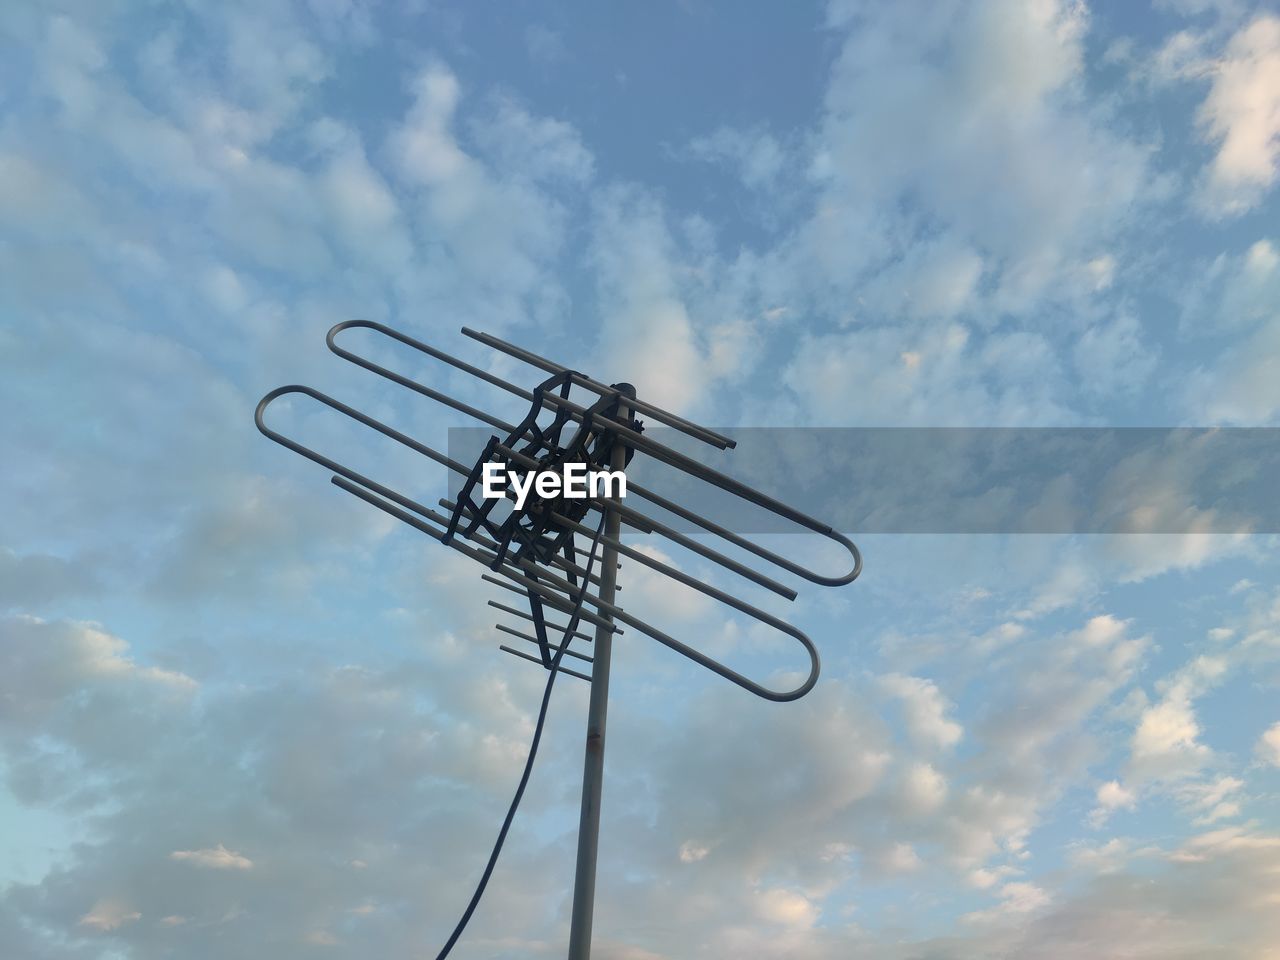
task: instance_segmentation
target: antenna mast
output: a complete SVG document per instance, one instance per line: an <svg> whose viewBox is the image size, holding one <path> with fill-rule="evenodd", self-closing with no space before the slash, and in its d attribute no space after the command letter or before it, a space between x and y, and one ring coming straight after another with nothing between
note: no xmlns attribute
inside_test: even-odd
<svg viewBox="0 0 1280 960"><path fill-rule="evenodd" d="M643 401L629 383L606 385L493 336L464 328L463 335L551 375L530 391L381 323L356 319L335 325L325 338L332 353L413 392L498 429L471 467L313 388L293 384L270 391L258 404L254 422L265 436L331 471L334 485L489 568L481 578L525 599L528 612L490 599L489 605L520 620L519 629L499 622L498 631L538 646L537 656L501 644L502 650L547 669L547 687L524 774L478 888L439 958L447 956L479 901L530 774L555 675L562 672L591 683L568 960L588 960L591 945L612 642L623 625L651 638L763 699L780 702L798 699L814 687L819 671L819 654L808 636L791 624L710 583L622 542L623 530L656 535L792 602L798 592L771 576L623 503L617 487L606 493L536 495L501 518L494 508L501 500L476 495L487 466L498 465L532 491L532 473L573 465L623 472L635 454L645 454L737 498L743 499L841 545L850 555L851 567L845 574L823 575L721 526L689 508L627 479L626 492L783 571L818 585L839 586L854 581L861 571L861 555L853 542L824 523L644 435L639 414L722 450L734 448L734 440ZM808 676L792 689L773 690L697 650L616 604L618 557L624 556L796 640L809 658ZM272 402L289 395L306 396L466 478L455 500L440 499L443 514L269 427L264 416ZM530 408L516 424L400 374L338 344L337 335L353 327L367 329L519 398ZM560 665L566 654L591 667L590 675ZM592 642L590 655L569 648L574 640ZM580 563L579 535L589 538L590 551ZM594 639L577 628L584 623L595 627ZM597 548L602 551L598 575L592 571ZM567 623L550 622L549 613L562 614Z"/></svg>
<svg viewBox="0 0 1280 960"><path fill-rule="evenodd" d="M590 952L604 765L612 635L608 628L598 627L595 635L592 683L589 697L581 807L568 956L569 960L588 960ZM614 603L618 563L616 543L620 538L621 517L615 502L606 507L604 548L599 593L602 600L610 604ZM613 448L610 467L622 471L626 465L626 448L619 443ZM626 383L617 385L624 398L635 399L635 388ZM619 417L627 418L626 399L619 403Z"/></svg>

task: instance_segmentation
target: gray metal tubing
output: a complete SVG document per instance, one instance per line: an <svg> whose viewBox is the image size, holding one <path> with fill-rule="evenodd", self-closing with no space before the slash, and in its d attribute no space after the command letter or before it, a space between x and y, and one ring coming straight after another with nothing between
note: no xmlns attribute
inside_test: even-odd
<svg viewBox="0 0 1280 960"><path fill-rule="evenodd" d="M584 568L556 555L552 560L556 566L576 576L588 578L588 582L599 585L600 579L596 574L588 574ZM484 547L492 560L497 558L497 543L486 536L474 531L467 539ZM541 576L547 576L547 572L531 559L526 558L513 565ZM560 580L565 586L564 592L569 596L560 598L572 606L571 598L576 596L578 586L566 580ZM504 564L511 564L510 560L504 560Z"/></svg>
<svg viewBox="0 0 1280 960"><path fill-rule="evenodd" d="M652 524L652 531L665 535L674 542L791 601L796 599L797 591L721 553L658 523L642 518ZM668 566L619 541L615 545L620 552L655 570L666 571ZM566 525L579 532L590 532L588 528L553 511L552 518L555 522Z"/></svg>
<svg viewBox="0 0 1280 960"><path fill-rule="evenodd" d="M636 450L644 452L699 479L770 511L814 532L826 534L832 531L828 525L764 493L746 485L689 457L652 440L609 417L595 415L595 421L608 423L608 429ZM543 406L565 409L577 422L585 422L587 408L569 399L548 393L543 395Z"/></svg>
<svg viewBox="0 0 1280 960"><path fill-rule="evenodd" d="M860 551L850 538L834 530L829 530L821 534L845 547L853 558L853 566L849 572L839 577L830 577L818 574L711 521L638 484L628 482L628 490L655 505L687 520L749 552L787 571L819 585L840 586L852 582L861 574L862 560ZM654 531L673 539L686 540L678 532L642 514L643 521Z"/></svg>
<svg viewBox="0 0 1280 960"><path fill-rule="evenodd" d="M434 522L442 528L448 528L448 518L330 458L267 427L263 418L266 407L279 396L290 393L302 393L441 463L465 474L469 472L455 461L366 415L310 387L291 385L273 390L260 401L255 414L255 422L263 434L301 455L326 467L347 481L374 491L383 497ZM489 549L485 552L472 547L464 551L489 565L496 559L495 543L484 536L474 535L469 539ZM552 592L545 584L538 584L536 591L550 606L566 613L570 605L562 595ZM607 621L584 609L579 616L596 626ZM417 523L410 524L440 540L444 533ZM519 565L527 571L542 573L532 561L525 560ZM580 575L587 572L565 561L566 568ZM573 595L574 586L562 580L568 594ZM453 539L449 545L459 549L462 545ZM504 569L499 569L504 576L515 578ZM521 575L520 581L537 582ZM353 492L343 482L336 485Z"/></svg>
<svg viewBox="0 0 1280 960"><path fill-rule="evenodd" d="M818 653L810 639L796 627L760 609L714 587L703 585L699 588L693 578L674 570L675 578L767 625L798 640L810 656L810 674L803 684L791 691L774 691L755 682L708 656L676 640L660 630L591 594L587 594L585 599L593 605L599 613L632 627L682 654L725 678L766 699L777 701L787 701L799 698L809 691L816 681L820 668ZM553 575L545 574L552 585L565 589L573 586Z"/></svg>
<svg viewBox="0 0 1280 960"><path fill-rule="evenodd" d="M786 692L772 691L748 679L730 668L676 640L663 632L618 607L590 594L585 599L595 607L599 613L632 627L681 653L722 676L767 699L778 701L792 700L804 695L816 682L820 665L816 649L805 633L792 625L730 594L709 585L701 583L683 572L674 569L667 575L765 624L798 640L809 654L811 669L808 679L797 690ZM550 573L544 575L550 585L571 590L573 585Z"/></svg>
<svg viewBox="0 0 1280 960"><path fill-rule="evenodd" d="M591 594L585 595L585 602L591 603L603 617L609 617L634 628L730 681L767 700L782 702L798 699L810 690L816 682L820 669L819 655L811 640L799 629L772 615L716 588L708 587L705 592L710 596L797 640L809 655L810 669L808 677L800 686L788 691L777 691L763 686L721 663L684 644L658 629ZM340 476L334 476L331 482L389 514L440 540L444 535L412 514L378 498L371 490ZM554 600L562 599L556 594L546 594L541 583L517 572L505 563L498 571L513 581L532 588ZM544 571L541 577L551 586L567 592L574 588L568 581ZM449 545L471 556L486 560L481 552L454 539ZM589 622L609 622L582 610L581 617Z"/></svg>
<svg viewBox="0 0 1280 960"><path fill-rule="evenodd" d="M703 548L705 554L713 554L712 559L735 572L780 595L790 601L794 601L797 595L796 591L764 575L708 548ZM621 553L652 569L674 577L679 573L677 569L619 541L602 537L601 542L612 546ZM551 519L561 527L588 534L593 533L589 528L552 510Z"/></svg>
<svg viewBox="0 0 1280 960"><path fill-rule="evenodd" d="M568 960L589 960L591 948L606 744L608 703L613 636L607 632L597 631L585 737L583 776L574 884L570 915ZM616 548L606 545L602 554L602 584L598 592L601 602L612 604L615 600L618 556ZM617 498L612 498L602 517L601 534L616 543L620 536L620 517L616 509ZM626 467L627 450L622 444L615 443L610 450L610 468L616 472ZM625 403L636 391L629 385L619 385L619 416L627 416Z"/></svg>
<svg viewBox="0 0 1280 960"><path fill-rule="evenodd" d="M818 533L829 535L833 533L830 526L770 496L644 436L619 422L603 417L614 432L631 446L689 474ZM331 348L339 355L383 376L422 392L430 389L335 346L331 340L337 331L354 326L374 329L525 399L532 400L532 393L390 328L370 321L347 321L331 329L328 339ZM547 394L543 397L544 406L563 408L582 423L588 410L581 405L557 395ZM521 359L536 356L496 338L463 328L464 333ZM567 369L536 357L539 366L560 373ZM511 431L513 427L482 415L483 420ZM609 389L593 382L594 388ZM455 409L463 409L454 402Z"/></svg>
<svg viewBox="0 0 1280 960"><path fill-rule="evenodd" d="M280 396L292 393L304 394L427 457L466 476L470 471L458 462L365 414L312 388L299 385L287 385L271 391L260 402L255 413L255 421L260 431L274 441L330 470L369 488L377 490L381 495L447 527L448 519L391 489L372 480L318 452L268 427L263 420L266 407ZM558 556L553 562L576 573L586 574L581 568L572 566ZM482 536L477 535L467 538L493 549L496 544ZM590 581L599 584L599 577L593 574Z"/></svg>
<svg viewBox="0 0 1280 960"><path fill-rule="evenodd" d="M330 478L333 484L443 543L444 530L436 528L413 514L382 499L379 495L396 502L404 502L412 509L431 519L442 528L447 525L447 519L425 507L399 495L375 482L362 479L356 474L356 480L350 479L344 474L340 473ZM504 562L496 572L534 591L549 605L562 612L569 612L560 607L565 601L563 594L553 592L546 584L521 573L508 562ZM470 546L455 538L448 542L448 546L488 566L496 559L492 552ZM581 609L578 617L596 626L603 626L615 633L619 630L602 617ZM542 576L560 589L573 588L569 582L542 572ZM593 596L587 593L587 601L592 602Z"/></svg>
<svg viewBox="0 0 1280 960"><path fill-rule="evenodd" d="M796 689L777 691L763 686L708 656L684 644L654 627L607 604L596 604L597 610L614 617L617 621L634 628L717 674L764 699L776 702L786 702L800 698L812 689L820 673L820 660L817 650L807 635L794 626L746 604L738 602L731 604L756 619L796 639L809 655L810 670L806 679ZM720 598L726 602L729 595L720 593Z"/></svg>
<svg viewBox="0 0 1280 960"><path fill-rule="evenodd" d="M526 611L522 611L517 608L511 607L494 600L488 600L488 605L509 614L530 622L536 622L534 617ZM566 625L547 623L546 627L548 631L563 633ZM592 637L588 634L576 631L571 636L592 643ZM518 592L521 596L525 596L525 591L511 585L502 584L514 592ZM492 582L498 582L495 577Z"/></svg>
<svg viewBox="0 0 1280 960"><path fill-rule="evenodd" d="M345 474L348 470L329 458L293 440L266 426L264 419L265 410L270 404L283 395L298 393L308 396L381 433L446 467L461 473L465 476L471 471L462 464L365 414L315 389L301 385L286 385L272 390L262 398L255 411L255 423L260 432L274 441L332 471Z"/></svg>
<svg viewBox="0 0 1280 960"><path fill-rule="evenodd" d="M499 586L514 593L524 596L526 592L515 586L500 578L483 573L481 579ZM564 598L572 602L573 598ZM548 629L552 629L552 625L548 624ZM562 626L556 629L563 629Z"/></svg>
<svg viewBox="0 0 1280 960"><path fill-rule="evenodd" d="M816 573L701 516L636 483L628 481L628 493L637 495L679 516L777 566L809 581L823 585L838 586L851 582L861 573L862 561L860 552L853 541L833 530L822 535L847 547L855 563L850 572L840 577L829 577ZM769 579L729 557L632 508L618 506L624 522L637 526L645 533L656 533L737 573L765 586L759 578ZM495 451L526 467L537 467L535 460L503 444L496 444ZM588 501L599 508L605 502L600 498L588 496Z"/></svg>
<svg viewBox="0 0 1280 960"><path fill-rule="evenodd" d="M556 363L487 333L463 327L461 332L471 338L552 374L570 373L573 383L593 391L602 396L610 395L613 388L576 371L572 371ZM696 424L680 416L635 398L629 398L629 405L636 411L689 435L722 449L734 449L737 441Z"/></svg>
<svg viewBox="0 0 1280 960"><path fill-rule="evenodd" d="M527 401L532 401L533 394L490 373L383 324L364 320L351 320L338 323L329 330L325 342L334 354L367 370L401 385L415 392L465 413L509 433L515 428L499 418L477 409L373 362L338 345L335 340L338 333L351 328L365 328L374 330L484 381L520 396Z"/></svg>
<svg viewBox="0 0 1280 960"><path fill-rule="evenodd" d="M263 434L291 450L362 486L374 490L383 496L447 528L448 519L423 505L266 426L263 417L266 407L279 396L291 393L303 393L414 450L465 475L469 472L461 464L366 415L314 389L298 385L289 385L272 390L260 402L255 414L255 422ZM489 548L488 563L496 558L493 541L479 535L468 538ZM530 561L524 561L526 569L538 569ZM572 572L586 572L574 566Z"/></svg>
<svg viewBox="0 0 1280 960"><path fill-rule="evenodd" d="M554 554L549 561L556 566L567 571L582 574L586 573L585 569L573 565L565 558L558 554ZM450 511L455 510L455 503L447 498L442 498L437 501L439 505ZM589 582L598 585L601 577L592 573L589 578ZM492 540L484 540L478 537L468 537L468 539L474 539L487 545L493 544ZM463 505L466 512L471 513L470 505ZM588 535L594 535L594 531L584 527Z"/></svg>
<svg viewBox="0 0 1280 960"><path fill-rule="evenodd" d="M859 550L851 540L823 523L663 446L613 421L608 421L612 429L634 441L632 446L646 450L659 459L831 539L849 551L853 560L853 568L843 576L831 577L816 573L723 528L636 484L629 484L629 491L718 535L761 558L811 582L831 586L843 585L853 581L861 573L862 559ZM355 327L372 329L528 401L534 397L531 392L382 324L361 320L338 323L328 332L327 343L335 354L379 375L509 433L514 432L514 425L448 397L336 345L333 338L344 329ZM545 396L544 407L565 406L580 423L586 411L582 406L558 397ZM663 535L719 563L723 561L699 549L667 526ZM647 532L641 524L657 523L623 506L625 520ZM463 328L465 332L484 342L498 339ZM543 359L543 369L560 371L566 369ZM733 490L713 478L719 477L738 488ZM527 352L507 344L512 350Z"/></svg>
<svg viewBox="0 0 1280 960"><path fill-rule="evenodd" d="M505 652L537 664L540 666L546 667L539 658L533 656L505 645L500 644L499 649ZM592 677L563 666L556 668L558 673L566 674L581 679L590 683Z"/></svg>
<svg viewBox="0 0 1280 960"><path fill-rule="evenodd" d="M255 412L255 422L259 430L270 439L334 472L374 489L384 496L425 516L439 516L387 487L380 485L324 455L268 427L264 419L266 408L279 397L295 393L305 395L464 476L471 471L457 461L363 413L315 389L301 385L286 385L269 392L259 403ZM846 578L831 579L812 572L636 484L629 484L629 491L689 520L770 562L811 581L838 585L853 580L861 570L861 557L855 545L841 534L826 534L844 543L855 557L855 568ZM624 521L638 526L647 532L657 532L682 546L790 599L794 599L794 591L655 520L624 506L618 506ZM535 469L537 461L500 443L496 450L517 462ZM621 551L643 562L650 561L628 547ZM603 509L605 500L589 496L591 504ZM556 557L555 564L567 569L565 562Z"/></svg>
<svg viewBox="0 0 1280 960"><path fill-rule="evenodd" d="M536 645L541 645L536 637L513 629L501 623L496 623L494 628L501 632ZM568 656L590 663L594 659L589 655L583 654L567 648L564 652ZM551 649L558 652L559 646L552 646Z"/></svg>

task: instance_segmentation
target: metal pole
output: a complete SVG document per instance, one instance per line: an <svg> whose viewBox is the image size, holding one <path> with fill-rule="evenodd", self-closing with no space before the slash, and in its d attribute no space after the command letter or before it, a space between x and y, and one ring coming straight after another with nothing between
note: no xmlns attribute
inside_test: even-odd
<svg viewBox="0 0 1280 960"><path fill-rule="evenodd" d="M569 960L589 960L591 942L603 773L612 634L608 627L596 625L585 751L583 786L568 956ZM609 507L605 522L605 539L601 562L599 596L605 603L614 604L618 562L617 542L620 534L620 515L614 500ZM616 472L625 469L626 446L616 433L610 468ZM627 397L635 398L635 389L628 384L618 384L617 388ZM627 418L629 409L623 402L618 409L618 419Z"/></svg>

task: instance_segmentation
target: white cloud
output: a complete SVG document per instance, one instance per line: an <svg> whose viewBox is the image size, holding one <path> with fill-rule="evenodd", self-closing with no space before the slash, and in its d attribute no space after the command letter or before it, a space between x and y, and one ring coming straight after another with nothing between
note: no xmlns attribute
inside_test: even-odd
<svg viewBox="0 0 1280 960"><path fill-rule="evenodd" d="M1137 393L1157 366L1159 350L1144 337L1141 324L1135 316L1123 314L1108 321L1099 322L1084 331L1073 350L1076 368L1086 389L1102 394L1115 393Z"/></svg>
<svg viewBox="0 0 1280 960"><path fill-rule="evenodd" d="M110 932L141 919L141 913L132 909L122 901L109 899L96 902L90 911L80 918L79 925L98 932Z"/></svg>
<svg viewBox="0 0 1280 960"><path fill-rule="evenodd" d="M983 890L991 889L1005 877L1019 872L1017 868L1007 865L991 868L981 868L971 871L968 876L968 881L973 887Z"/></svg>
<svg viewBox="0 0 1280 960"><path fill-rule="evenodd" d="M1096 827L1101 826L1114 811L1121 809L1133 810L1137 804L1137 797L1135 793L1118 782L1113 780L1102 784L1096 792L1096 806L1090 815L1090 824Z"/></svg>
<svg viewBox="0 0 1280 960"><path fill-rule="evenodd" d="M229 850L221 843L215 847L192 850L176 850L169 854L171 860L190 863L198 867L222 870L250 870L253 866L253 862L242 854Z"/></svg>
<svg viewBox="0 0 1280 960"><path fill-rule="evenodd" d="M1235 215L1253 207L1275 181L1280 160L1280 17L1262 13L1232 37L1223 56L1213 67L1213 85L1198 115L1207 140L1218 147L1199 198L1206 210L1215 215Z"/></svg>
<svg viewBox="0 0 1280 960"><path fill-rule="evenodd" d="M757 897L757 909L761 918L768 922L799 928L807 928L813 926L820 912L814 903L798 892L779 888L761 890Z"/></svg>
<svg viewBox="0 0 1280 960"><path fill-rule="evenodd" d="M992 338L977 335L963 323L952 321L890 326L868 326L845 332L804 336L782 379L824 425L1017 426L1073 419L1062 402L1065 385L1061 364L1047 340L1038 333L1016 332Z"/></svg>
<svg viewBox="0 0 1280 960"><path fill-rule="evenodd" d="M1271 239L1264 238L1254 242L1240 258L1221 258L1213 264L1214 271L1225 266L1224 288L1219 299L1221 304L1217 312L1219 329L1233 331L1273 320L1280 308L1280 255Z"/></svg>
<svg viewBox="0 0 1280 960"><path fill-rule="evenodd" d="M1251 825L1225 827L1193 836L1184 842L1180 848L1171 854L1171 859L1180 862L1201 862L1241 852L1264 851L1280 851L1280 836L1258 834Z"/></svg>
<svg viewBox="0 0 1280 960"><path fill-rule="evenodd" d="M493 115L473 124L472 132L480 149L491 158L496 168L512 176L530 180L568 183L579 189L587 185L594 173L595 160L582 142L576 129L566 122L547 117L534 115L510 100L503 99L498 102Z"/></svg>
<svg viewBox="0 0 1280 960"><path fill-rule="evenodd" d="M898 842L889 846L875 858L875 865L876 869L890 875L908 873L915 871L921 866L922 862L917 852L911 844L903 842Z"/></svg>
<svg viewBox="0 0 1280 960"><path fill-rule="evenodd" d="M954 746L960 739L964 728L947 716L950 706L935 683L928 679L893 673L882 678L880 682L884 690L901 702L908 731L919 742L925 745L946 748Z"/></svg>
<svg viewBox="0 0 1280 960"><path fill-rule="evenodd" d="M795 162L774 136L764 130L743 131L727 127L722 127L709 134L696 138L689 143L687 150L690 156L699 160L725 163L735 170L745 186L757 190L771 187L784 172L786 164Z"/></svg>
<svg viewBox="0 0 1280 960"><path fill-rule="evenodd" d="M595 367L605 382L624 380L634 383L641 395L662 406L683 413L693 412L713 385L706 373L706 352L682 289L687 275L661 205L639 191L619 188L606 191L596 205L591 256L597 272L602 334Z"/></svg>
<svg viewBox="0 0 1280 960"><path fill-rule="evenodd" d="M1101 246L1151 184L1144 180L1147 149L1116 137L1090 115L1079 94L1088 21L1084 4L1048 0L1039 3L939 4L923 20L908 7L854 8L832 18L851 26L828 91L815 175L826 191L807 236L810 255L838 291L847 287L871 263L882 269L898 257L900 242L921 240L912 217L894 207L908 196L933 234L982 253L990 284L989 303L1016 312L1073 283L1082 265L1103 256Z"/></svg>
<svg viewBox="0 0 1280 960"><path fill-rule="evenodd" d="M1050 897L1044 889L1032 883L1023 881L1004 883L1000 890L1000 903L991 908L966 914L963 919L971 923L995 923L1020 918L1040 910L1049 905Z"/></svg>
<svg viewBox="0 0 1280 960"><path fill-rule="evenodd" d="M524 35L525 47L531 61L541 66L551 65L563 59L566 54L566 48L562 35L541 24L534 24L526 29Z"/></svg>
<svg viewBox="0 0 1280 960"><path fill-rule="evenodd" d="M628 380L648 400L681 413L696 413L719 381L738 378L748 369L760 346L754 342L761 318L733 313L741 308L736 291L719 292L711 288L691 247L699 241L677 231L656 196L635 187L610 187L599 193L594 205L590 252L602 329L592 366L604 381ZM704 253L716 265L713 253Z"/></svg>
<svg viewBox="0 0 1280 960"><path fill-rule="evenodd" d="M0 688L5 694L0 700L0 719L12 722L37 721L48 715L61 698L68 696L85 683L98 683L136 689L138 693L164 697L175 694L184 697L197 688L196 680L180 672L153 666L141 666L127 655L128 644L95 624L61 620L47 621L27 614L0 619Z"/></svg>
<svg viewBox="0 0 1280 960"><path fill-rule="evenodd" d="M691 841L687 841L680 846L678 853L679 859L682 863L694 863L704 859L710 853L709 848L697 844Z"/></svg>
<svg viewBox="0 0 1280 960"><path fill-rule="evenodd" d="M1280 721L1268 728L1260 737L1256 747L1257 754L1266 762L1274 766L1280 767Z"/></svg>
<svg viewBox="0 0 1280 960"><path fill-rule="evenodd" d="M1223 658L1202 655L1197 657L1161 684L1162 697L1143 711L1132 737L1130 766L1135 775L1142 778L1177 778L1189 775L1204 765L1212 755L1210 749L1198 741L1201 730L1194 707L1195 700L1220 681L1229 667Z"/></svg>
<svg viewBox="0 0 1280 960"><path fill-rule="evenodd" d="M689 837L686 863L704 873L690 874L690 883L721 883L727 895L747 897L752 878L779 875L770 865L780 845L791 851L785 871L807 890L848 874L850 867L842 858L831 858L831 842L856 843L863 832L880 833L878 813L860 827L858 813L887 787L891 758L881 724L849 698L850 685L835 678L784 712L757 711L739 690L716 686L697 697L680 721L679 735L664 724L645 723L644 738L628 747L639 763L648 765L657 821L638 843L634 854L646 863L656 855L669 863L671 846L657 837ZM734 717L735 736L722 736L726 715ZM635 721L650 712L641 705L632 704ZM714 851L714 856L692 858L704 849ZM616 724L628 722L622 714Z"/></svg>
<svg viewBox="0 0 1280 960"><path fill-rule="evenodd" d="M413 245L396 197L383 177L370 165L358 137L329 120L317 125L315 136L324 141L329 158L318 179L317 192L325 202L333 221L333 234L342 244L348 256L368 269L394 275L406 268L413 254Z"/></svg>
<svg viewBox="0 0 1280 960"><path fill-rule="evenodd" d="M1198 825L1204 825L1239 815L1241 808L1239 801L1233 798L1244 785L1244 781L1235 777L1223 775L1213 780L1197 783L1191 783L1180 786L1176 792L1183 804L1196 815L1193 822Z"/></svg>
<svg viewBox="0 0 1280 960"><path fill-rule="evenodd" d="M1124 868L1135 855L1129 841L1121 838L1113 838L1104 843L1096 846L1074 846L1070 852L1071 862L1101 874L1115 873Z"/></svg>
<svg viewBox="0 0 1280 960"><path fill-rule="evenodd" d="M948 795L948 784L945 776L928 763L920 762L912 765L903 778L902 788L904 801L911 812L922 815L933 813L942 806Z"/></svg>
<svg viewBox="0 0 1280 960"><path fill-rule="evenodd" d="M679 624L703 619L714 613L728 613L706 595L640 563L628 561L628 571L625 581L626 606L630 613L662 629L676 629ZM686 573L691 572L663 550L644 545L635 546L637 552Z"/></svg>
<svg viewBox="0 0 1280 960"><path fill-rule="evenodd" d="M1269 422L1280 412L1280 391L1268 362L1280 340L1280 256L1271 240L1264 238L1253 243L1241 256L1221 255L1204 272L1205 280L1192 291L1183 323L1191 332L1229 335L1228 343L1212 361L1192 374L1186 388L1186 405L1192 415L1203 420L1251 425Z"/></svg>
<svg viewBox="0 0 1280 960"><path fill-rule="evenodd" d="M578 182L590 176L592 160L572 128L561 122L534 116L510 104L501 104L493 115L473 125L473 136L483 155L468 153L457 135L463 90L454 72L437 62L419 73L412 85L414 100L403 122L388 136L387 149L401 184L410 197L409 206L417 237L433 250L422 269L410 270L397 278L401 295L425 303L447 303L455 312L454 319L498 331L531 319L552 329L562 324L566 297L553 269L565 243L568 214L566 203L547 187L546 181Z"/></svg>

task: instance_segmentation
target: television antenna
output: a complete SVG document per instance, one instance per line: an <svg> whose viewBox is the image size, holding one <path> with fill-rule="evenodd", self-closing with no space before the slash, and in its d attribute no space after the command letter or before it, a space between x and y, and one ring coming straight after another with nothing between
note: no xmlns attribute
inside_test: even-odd
<svg viewBox="0 0 1280 960"><path fill-rule="evenodd" d="M266 393L255 410L255 424L265 436L332 472L332 484L489 568L481 578L524 598L528 610L491 600L489 604L519 622L495 624L500 633L536 645L537 655L503 644L502 651L543 666L549 675L524 772L476 892L438 958L448 955L480 900L527 783L538 746L555 677L560 672L590 682L582 796L568 960L587 960L590 954L612 641L626 627L649 637L763 699L779 702L796 700L812 690L820 670L818 651L804 632L772 614L623 542L622 529L657 535L791 602L798 593L765 573L623 503L619 495L537 496L502 516L495 499L476 496L488 463L518 477L571 464L623 473L634 455L643 454L837 543L850 552L850 571L832 576L821 574L747 539L691 509L628 479L626 492L787 573L822 586L851 583L861 572L862 558L854 543L825 523L645 435L640 415L723 451L737 446L734 440L640 399L629 383L606 384L486 333L462 328L463 335L550 375L528 390L379 322L352 319L332 326L325 339L331 352L355 365L496 429L475 464L467 465L311 387L293 384ZM797 686L780 690L769 688L682 642L617 604L619 557L625 557L794 639L809 657L808 675ZM306 396L466 478L455 499L440 499L437 511L267 426L263 415L274 401L292 393ZM394 371L337 343L338 334L353 328L365 328L510 394L529 404L527 414L513 424ZM575 640L591 644L591 654L571 648ZM550 622L551 612L565 617L566 623ZM581 670L561 665L567 655ZM594 636L579 629L584 623L594 628Z"/></svg>

